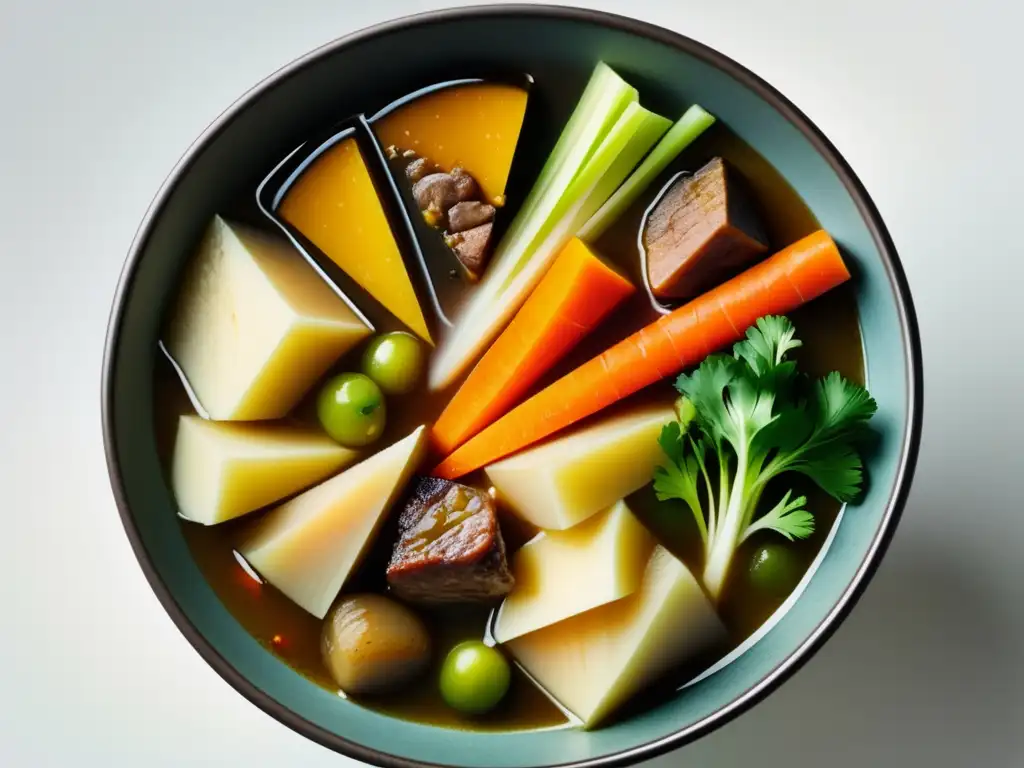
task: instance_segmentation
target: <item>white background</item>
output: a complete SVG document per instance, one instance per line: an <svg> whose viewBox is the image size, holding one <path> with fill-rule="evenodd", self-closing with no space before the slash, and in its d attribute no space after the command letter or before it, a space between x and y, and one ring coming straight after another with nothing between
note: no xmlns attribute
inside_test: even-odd
<svg viewBox="0 0 1024 768"><path fill-rule="evenodd" d="M1024 515L1020 435L1024 432L1021 328L1023 143L1021 12L1006 0L632 0L592 3L665 25L710 44L758 72L794 100L840 148L873 195L904 259L922 324L927 372L925 436L914 492L893 546L862 603L825 649L794 679L748 715L660 765L799 768L885 766L1019 766L1024 764ZM437 5L399 0L180 0L176 2L0 0L0 520L0 766L337 766L348 762L282 727L236 694L200 660L165 615L137 568L112 502L101 451L99 385L102 342L113 288L135 228L168 170L211 119L256 81L316 45L367 24Z"/></svg>

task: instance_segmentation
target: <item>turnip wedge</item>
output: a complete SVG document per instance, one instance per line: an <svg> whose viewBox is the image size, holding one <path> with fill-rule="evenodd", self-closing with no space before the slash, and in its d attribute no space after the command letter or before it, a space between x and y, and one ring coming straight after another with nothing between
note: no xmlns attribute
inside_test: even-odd
<svg viewBox="0 0 1024 768"><path fill-rule="evenodd" d="M442 342L432 360L428 379L431 390L441 390L452 384L498 335L546 272L557 253L616 190L670 126L670 121L639 106L639 93L602 62L596 68L580 100L534 186L497 249L490 266L448 338Z"/></svg>

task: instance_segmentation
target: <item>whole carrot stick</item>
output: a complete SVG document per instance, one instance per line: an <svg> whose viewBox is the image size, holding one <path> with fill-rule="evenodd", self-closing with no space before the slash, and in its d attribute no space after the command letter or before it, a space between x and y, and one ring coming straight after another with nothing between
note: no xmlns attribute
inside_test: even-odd
<svg viewBox="0 0 1024 768"><path fill-rule="evenodd" d="M649 325L559 379L500 418L456 450L433 471L436 476L453 480L551 435L653 383L697 363L712 352L739 340L761 315L785 314L848 280L850 275L834 242L826 232L820 229Z"/></svg>

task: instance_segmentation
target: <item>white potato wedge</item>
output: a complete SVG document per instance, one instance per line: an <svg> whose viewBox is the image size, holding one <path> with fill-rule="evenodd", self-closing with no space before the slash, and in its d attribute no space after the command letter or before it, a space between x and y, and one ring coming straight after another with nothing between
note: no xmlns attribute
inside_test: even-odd
<svg viewBox="0 0 1024 768"><path fill-rule="evenodd" d="M585 728L594 728L631 697L724 637L725 630L710 601L686 566L659 545L648 562L640 589L629 597L604 605L511 641L506 646L528 673L557 700L581 719Z"/></svg>
<svg viewBox="0 0 1024 768"><path fill-rule="evenodd" d="M662 427L675 417L669 405L642 406L607 418L592 425L546 442L488 466L485 473L502 498L520 517L542 529L563 530L573 526L651 482L654 469L664 459L658 440Z"/></svg>
<svg viewBox="0 0 1024 768"><path fill-rule="evenodd" d="M269 512L238 551L259 574L302 608L319 618L323 618L350 574L356 568L375 536L388 511L399 496L422 456L425 428L421 426L405 438Z"/></svg>
<svg viewBox="0 0 1024 768"><path fill-rule="evenodd" d="M326 478L353 462L359 456L356 452L340 446L319 430L279 423L214 422L191 415L180 416L171 463L171 485L181 514L193 522L211 525L233 519L281 500Z"/></svg>
<svg viewBox="0 0 1024 768"><path fill-rule="evenodd" d="M218 216L213 220L186 271L165 333L164 344L205 411L215 420L261 420L283 418L338 358L372 332L286 241L240 225L229 224Z"/></svg>
<svg viewBox="0 0 1024 768"><path fill-rule="evenodd" d="M568 530L542 532L518 550L512 559L511 566L516 585L502 603L495 621L493 632L496 641L503 643L607 603L615 601L634 593L639 586L647 562L654 546L654 539L628 508L624 500Z"/></svg>

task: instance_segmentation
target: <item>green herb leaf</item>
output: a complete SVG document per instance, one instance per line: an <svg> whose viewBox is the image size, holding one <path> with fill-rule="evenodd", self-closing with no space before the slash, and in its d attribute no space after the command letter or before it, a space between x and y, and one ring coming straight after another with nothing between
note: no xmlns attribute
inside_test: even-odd
<svg viewBox="0 0 1024 768"><path fill-rule="evenodd" d="M802 342L795 338L795 328L785 316L765 316L760 318L747 330L745 340L734 345L734 356L738 359L745 361L752 371L759 376L767 373L784 362L789 352L802 346Z"/></svg>
<svg viewBox="0 0 1024 768"><path fill-rule="evenodd" d="M698 487L702 465L694 453L687 454L687 447L695 445L686 436L678 422L671 422L664 426L659 437L659 443L668 460L665 464L656 468L654 475L654 491L659 501L678 499L684 501L689 507L694 516L703 541L707 542L707 530L700 501Z"/></svg>
<svg viewBox="0 0 1024 768"><path fill-rule="evenodd" d="M684 499L697 520L705 546L704 584L712 596L719 596L738 544L758 530L773 530L790 540L805 538L814 532L814 519L804 497L793 498L791 489L774 507L759 515L761 498L770 480L787 472L802 473L835 499L845 502L857 497L863 482L863 465L855 448L878 406L865 389L834 373L812 384L800 374L789 354L802 345L790 320L777 315L759 318L729 355L710 354L692 373L680 375L674 384L684 398L678 415L688 423L669 425L663 430L661 444L669 461L655 472L655 491L660 499ZM717 484L711 481L717 464Z"/></svg>
<svg viewBox="0 0 1024 768"><path fill-rule="evenodd" d="M782 500L766 513L751 524L746 530L741 538L741 542L758 530L773 530L791 541L808 538L815 531L815 523L813 515L805 508L806 498L802 496L791 500L792 491L787 491Z"/></svg>
<svg viewBox="0 0 1024 768"><path fill-rule="evenodd" d="M850 382L837 372L833 372L817 383L815 390L815 409L817 428L823 439L858 438L877 409L877 405L865 388Z"/></svg>
<svg viewBox="0 0 1024 768"><path fill-rule="evenodd" d="M862 460L848 443L829 442L818 445L804 452L798 460L792 462L787 466L788 470L798 472L810 478L824 491L834 498L842 502L853 501L860 492L862 480Z"/></svg>
<svg viewBox="0 0 1024 768"><path fill-rule="evenodd" d="M695 420L699 428L717 444L723 440L726 433L732 434L731 417L725 403L725 391L734 379L739 369L734 359L725 355L711 355L705 359L691 375L681 374L676 381L676 389L690 401L696 412Z"/></svg>

